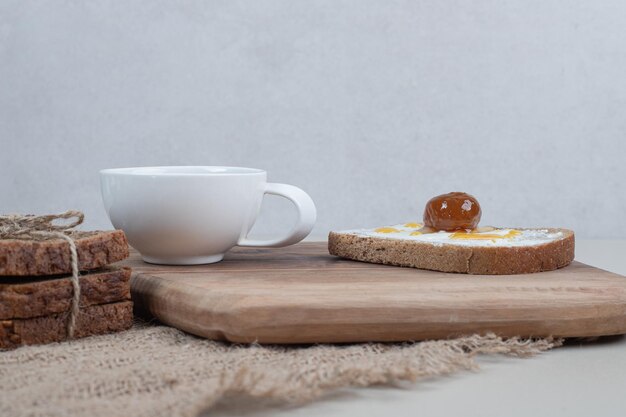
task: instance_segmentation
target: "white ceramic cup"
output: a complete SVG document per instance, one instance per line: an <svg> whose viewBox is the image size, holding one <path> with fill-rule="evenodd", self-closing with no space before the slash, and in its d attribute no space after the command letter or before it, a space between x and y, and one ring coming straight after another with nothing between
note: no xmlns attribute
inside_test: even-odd
<svg viewBox="0 0 626 417"><path fill-rule="evenodd" d="M316 208L311 198L303 190L291 185L266 182L267 174L264 170L248 168L208 166L170 166L109 169L100 171L101 187L104 205L114 227L124 231L131 245L140 252L144 260L149 263L183 265L214 263L223 259L225 253L235 246L270 247L280 247L297 243L309 234L316 220ZM293 202L298 212L297 224L286 237L273 240L251 240L246 237L258 217L264 193L285 197Z"/></svg>

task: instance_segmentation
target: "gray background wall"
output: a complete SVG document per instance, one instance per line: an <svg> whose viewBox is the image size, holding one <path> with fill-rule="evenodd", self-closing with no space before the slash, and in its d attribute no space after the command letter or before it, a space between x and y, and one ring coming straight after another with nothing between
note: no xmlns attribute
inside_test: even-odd
<svg viewBox="0 0 626 417"><path fill-rule="evenodd" d="M420 219L425 201L435 194L461 189L476 195L483 206L484 224L571 227L582 237L626 237L626 163L626 4L622 1L356 1L50 1L0 0L0 212L54 212L76 207L87 212L87 227L110 227L100 201L97 170L107 167L184 164L249 166L268 169L271 181L297 184L309 192L318 205L319 220L313 236L324 236L329 229L360 227ZM256 233L282 232L294 218L287 203L268 198Z"/></svg>

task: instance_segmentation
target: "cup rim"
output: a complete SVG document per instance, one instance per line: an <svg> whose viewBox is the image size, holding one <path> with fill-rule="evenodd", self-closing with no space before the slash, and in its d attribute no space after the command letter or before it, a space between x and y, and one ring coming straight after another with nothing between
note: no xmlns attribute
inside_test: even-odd
<svg viewBox="0 0 626 417"><path fill-rule="evenodd" d="M228 166L216 166L180 165L178 166L145 166L139 167L111 168L103 169L99 171L101 175L147 176L226 176L266 174L265 170L255 168Z"/></svg>

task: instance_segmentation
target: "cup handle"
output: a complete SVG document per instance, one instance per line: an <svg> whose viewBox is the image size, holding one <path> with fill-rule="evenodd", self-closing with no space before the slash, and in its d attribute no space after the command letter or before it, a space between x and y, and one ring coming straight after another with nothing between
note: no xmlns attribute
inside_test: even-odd
<svg viewBox="0 0 626 417"><path fill-rule="evenodd" d="M240 239L237 245L247 247L281 247L294 244L305 238L311 231L314 226L316 219L316 208L314 202L308 194L299 188L288 184L270 183L266 183L265 187L264 194L277 195L289 199L296 207L298 211L298 220L296 224L287 236L283 238L267 240L258 240L248 239L247 236Z"/></svg>

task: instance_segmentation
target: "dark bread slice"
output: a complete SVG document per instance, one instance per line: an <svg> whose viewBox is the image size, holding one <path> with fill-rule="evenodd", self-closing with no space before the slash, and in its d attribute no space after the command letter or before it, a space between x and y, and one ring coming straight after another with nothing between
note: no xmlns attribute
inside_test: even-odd
<svg viewBox="0 0 626 417"><path fill-rule="evenodd" d="M67 316L68 312L27 319L0 320L0 349L14 348L23 345L42 344L62 341L66 339ZM108 333L129 329L133 322L133 304L130 300L121 302L98 305L81 308L77 318L75 330L75 338Z"/></svg>
<svg viewBox="0 0 626 417"><path fill-rule="evenodd" d="M35 276L65 274L71 273L71 256L68 242L62 239L55 239L38 241L34 240L5 239L0 241L0 276ZM113 231L73 232L68 235L75 239L78 256L79 269L83 271L97 269L129 257L128 243L124 233L120 230Z"/></svg>
<svg viewBox="0 0 626 417"><path fill-rule="evenodd" d="M7 319L30 318L68 311L70 307L73 296L72 284L69 276L60 277L31 278L19 277L0 277L0 319ZM130 300L130 268L107 267L79 277L81 292L80 307Z"/></svg>
<svg viewBox="0 0 626 417"><path fill-rule="evenodd" d="M392 239L361 236L355 234L338 232L329 232L328 247L330 254L354 260L375 263L418 268L446 272L492 275L520 274L554 270L570 264L574 258L575 239L573 231L565 229L547 229L549 233L561 232L563 237L546 243L529 246L471 246L448 244L435 245L431 243L412 240Z"/></svg>

